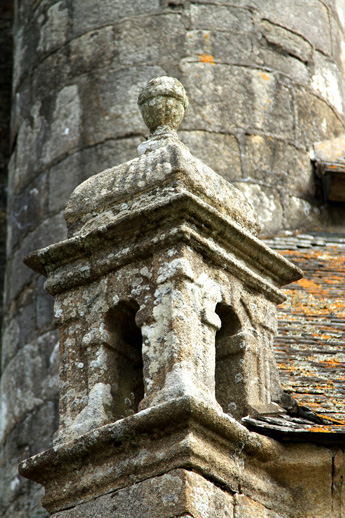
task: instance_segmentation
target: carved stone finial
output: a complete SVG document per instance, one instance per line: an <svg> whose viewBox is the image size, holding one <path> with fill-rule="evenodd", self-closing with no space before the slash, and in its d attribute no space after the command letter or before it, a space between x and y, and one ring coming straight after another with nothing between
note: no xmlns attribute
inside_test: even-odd
<svg viewBox="0 0 345 518"><path fill-rule="evenodd" d="M167 127L175 131L177 130L183 118L185 109L189 106L185 90L183 86L177 79L167 76L163 76L151 80L139 95L138 104L142 114L145 123L152 133L159 128Z"/></svg>

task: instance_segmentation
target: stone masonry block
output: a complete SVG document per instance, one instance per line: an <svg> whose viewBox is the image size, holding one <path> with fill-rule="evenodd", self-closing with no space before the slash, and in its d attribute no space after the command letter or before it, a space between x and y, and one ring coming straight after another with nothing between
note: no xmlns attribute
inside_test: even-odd
<svg viewBox="0 0 345 518"><path fill-rule="evenodd" d="M30 451L23 452L22 455L37 453L43 449L51 446L52 434L57 430L58 363L56 359L56 351L57 335L55 331L41 336L35 341L24 346L9 363L4 370L1 382L1 391L0 412L1 422L0 431L2 440L6 438L6 447L3 454L8 453L9 459L4 458L4 462L12 462L12 458L18 458L18 452L8 451L8 448L15 448L19 445L30 446ZM17 435L16 439L11 443L11 431Z"/></svg>
<svg viewBox="0 0 345 518"><path fill-rule="evenodd" d="M20 125L27 115L29 114L32 102L31 99L31 78L26 77L21 84L20 88L20 92L13 91L12 98L11 123L11 142L13 142L14 137L17 133Z"/></svg>
<svg viewBox="0 0 345 518"><path fill-rule="evenodd" d="M12 166L14 171L9 179L9 185L12 193L17 194L25 187L33 181L36 175L37 162L41 157L43 141L48 130L46 118L41 115L41 103L37 102L32 105L29 116L21 123L18 131Z"/></svg>
<svg viewBox="0 0 345 518"><path fill-rule="evenodd" d="M41 279L37 286L36 312L35 316L36 320L36 325L37 329L44 331L52 328L53 324L53 300L44 290L43 286L44 284L43 279Z"/></svg>
<svg viewBox="0 0 345 518"><path fill-rule="evenodd" d="M16 424L21 421L28 412L32 411L42 405L41 383L44 378L44 369L42 359L39 357L37 344L32 343L25 346L8 365L2 374L1 385L1 414L0 437L2 441ZM20 394L17 393L20 389Z"/></svg>
<svg viewBox="0 0 345 518"><path fill-rule="evenodd" d="M36 32L26 30L22 27L17 30L17 36L14 40L14 46L13 57L15 65L13 71L13 76L12 87L15 91L19 86L23 79L25 74L32 68L35 62L35 50L37 45L38 35Z"/></svg>
<svg viewBox="0 0 345 518"><path fill-rule="evenodd" d="M338 65L338 67L342 73L343 77L345 76L345 43L343 33L344 29L341 26L337 17L332 13L330 13L331 32L332 42L332 58L334 62Z"/></svg>
<svg viewBox="0 0 345 518"><path fill-rule="evenodd" d="M94 145L108 139L132 135L136 136L147 133L145 126L139 115L136 103L136 99L142 86L152 78L165 72L160 66L135 66L111 71L107 70L101 71L97 78L92 79L88 78L82 83L79 89L82 106L87 106L83 113L83 126L82 131L84 143L88 145ZM125 98L127 102L124 104Z"/></svg>
<svg viewBox="0 0 345 518"><path fill-rule="evenodd" d="M80 136L80 132L82 109L79 97L78 85L70 85L61 89L56 98L54 110L50 127L50 138L44 143L42 151L42 163L47 164L59 157L70 152L78 146Z"/></svg>
<svg viewBox="0 0 345 518"><path fill-rule="evenodd" d="M73 81L76 78L70 73L69 52L69 48L67 44L57 50L53 53L48 55L41 61L37 65L33 70L32 77L32 95L35 102L41 102L47 98L51 98L53 102L58 93L66 84L71 82L71 76Z"/></svg>
<svg viewBox="0 0 345 518"><path fill-rule="evenodd" d="M9 262L9 267L7 273L9 280L7 284L8 286L6 296L7 304L14 300L21 292L24 286L28 285L33 279L31 272L27 269L23 263L23 257L32 251L35 246L35 242L39 246L48 246L51 242L51 229L54 228L55 235L59 235L62 240L66 235L66 227L62 212L59 213L45 220L33 231L26 236L18 249Z"/></svg>
<svg viewBox="0 0 345 518"><path fill-rule="evenodd" d="M321 211L317 203L298 197L287 194L289 193L282 192L282 201L284 208L286 218L289 222L292 228L306 229L309 228L318 228L321 214Z"/></svg>
<svg viewBox="0 0 345 518"><path fill-rule="evenodd" d="M37 22L40 27L39 32L39 41L37 50L44 53L50 52L59 46L63 45L66 41L68 35L69 21L68 9L64 0L56 3L49 7L47 11L39 15L37 19Z"/></svg>
<svg viewBox="0 0 345 518"><path fill-rule="evenodd" d="M328 139L339 136L344 130L344 126L339 118L327 103L304 88L300 86L295 88L296 96L297 119L298 123L297 128L297 137L299 145L309 148L315 142Z"/></svg>
<svg viewBox="0 0 345 518"><path fill-rule="evenodd" d="M294 103L291 91L288 87L277 82L274 74L238 66L216 65L201 63L183 63L183 79L187 91L190 95L191 102L181 129L206 129L212 132L235 132L239 128L243 129L256 128L264 132L294 140ZM209 88L210 83L215 87Z"/></svg>
<svg viewBox="0 0 345 518"><path fill-rule="evenodd" d="M249 10L225 5L195 5L194 2L191 6L191 27L194 29L219 30L228 30L236 32L251 32L253 28L252 14Z"/></svg>
<svg viewBox="0 0 345 518"><path fill-rule="evenodd" d="M273 233L281 228L283 224L283 208L281 202L280 195L274 187L269 188L265 186L258 185L258 184L241 181L239 182L235 182L235 186L239 189L252 204L257 213L259 222L267 233Z"/></svg>
<svg viewBox="0 0 345 518"><path fill-rule="evenodd" d="M315 92L321 96L343 116L345 112L345 83L344 78L339 69L335 64L319 52L316 52L314 60L315 64L314 73L312 79L312 86Z"/></svg>
<svg viewBox="0 0 345 518"><path fill-rule="evenodd" d="M299 195L313 195L315 190L314 180L314 176L308 150L295 148L295 146L279 139L258 135L247 135L246 140L245 165L246 175L252 180L254 179L272 187L281 187L292 194Z"/></svg>
<svg viewBox="0 0 345 518"><path fill-rule="evenodd" d="M303 0L295 0L291 3L284 0L267 0L264 4L260 3L260 10L265 19L283 27L301 36L318 49L329 55L331 54L331 44L330 29L327 9L320 0L309 0L306 2Z"/></svg>
<svg viewBox="0 0 345 518"><path fill-rule="evenodd" d="M49 210L53 213L64 209L74 188L91 176L103 170L122 163L128 161L136 155L136 149L143 139L138 137L134 137L117 140L110 140L91 147L69 156L50 169L49 178ZM72 169L74 171L74 175L69 174Z"/></svg>
<svg viewBox="0 0 345 518"><path fill-rule="evenodd" d="M295 57L305 63L308 63L312 57L312 45L301 36L281 26L270 22L264 19L260 21L260 23L256 24L256 28L261 34L260 36L270 45L277 48L276 50L284 51L288 54Z"/></svg>
<svg viewBox="0 0 345 518"><path fill-rule="evenodd" d="M95 71L95 69L110 65L110 63L118 57L118 50L116 46L114 35L114 29L110 25L97 30L93 30L71 40L69 45L70 51L69 64L70 62L70 75L75 76L84 73Z"/></svg>
<svg viewBox="0 0 345 518"><path fill-rule="evenodd" d="M55 518L81 518L85 516L92 518L98 518L101 514L103 518L173 518L178 517L209 518L213 516L219 518L233 518L233 507L232 496L198 474L181 469L171 471L167 474L147 480L82 504L73 508L54 514Z"/></svg>
<svg viewBox="0 0 345 518"><path fill-rule="evenodd" d="M116 44L116 47L119 53L119 61L122 66L131 66L139 64L159 64L168 70L173 66L178 70L178 64L185 54L185 30L181 15L178 13L170 13L152 17L148 16L125 20L114 28Z"/></svg>
<svg viewBox="0 0 345 518"><path fill-rule="evenodd" d="M240 148L237 139L233 135L229 135L196 131L181 131L179 134L182 142L186 144L193 154L215 170L219 174L229 181L233 181L242 177ZM200 147L200 142L204 143Z"/></svg>
<svg viewBox="0 0 345 518"><path fill-rule="evenodd" d="M44 173L36 178L29 188L18 195L11 200L8 207L8 217L11 229L7 238L8 254L10 254L12 250L25 235L39 225L46 214L47 190L47 178Z"/></svg>
<svg viewBox="0 0 345 518"><path fill-rule="evenodd" d="M207 61L208 59L217 63L230 63L240 64L249 62L252 51L252 43L247 34L230 31L208 30L192 30L187 33L186 38L187 60Z"/></svg>
<svg viewBox="0 0 345 518"><path fill-rule="evenodd" d="M345 9L342 0L334 0L334 5L336 14L343 29L345 30Z"/></svg>
<svg viewBox="0 0 345 518"><path fill-rule="evenodd" d="M270 509L268 509L259 503L246 496L242 494L236 494L234 497L234 508L235 506L234 514L234 518L284 518L282 515L278 514ZM275 497L278 495L276 493Z"/></svg>
<svg viewBox="0 0 345 518"><path fill-rule="evenodd" d="M2 497L0 501L0 514L2 518L11 518L16 517L25 518L29 517L41 518L49 516L47 512L42 508L40 501L45 491L37 484L26 480L18 474L18 462L26 456L31 450L28 444L33 443L39 448L48 444L50 441L45 441L42 435L48 432L47 436L52 434L54 430L49 429L49 425L54 414L52 407L48 404L44 413L42 406L37 412L31 413L22 421L7 435L6 440L0 451L0 490ZM27 434L26 421L31 419L32 421L37 420L34 428Z"/></svg>
<svg viewBox="0 0 345 518"><path fill-rule="evenodd" d="M2 335L1 358L1 362L3 369L10 360L17 352L19 348L20 336L20 329L19 325L16 320L13 318L9 321L4 320L2 324L2 329L3 333Z"/></svg>
<svg viewBox="0 0 345 518"><path fill-rule="evenodd" d="M285 76L291 78L292 81L303 84L309 85L311 76L308 67L301 61L293 56L288 55L283 52L278 52L268 47L260 48L255 58L257 64L281 73Z"/></svg>
<svg viewBox="0 0 345 518"><path fill-rule="evenodd" d="M118 23L120 18L134 17L140 15L153 13L159 9L160 5L159 0L153 0L149 2L132 3L125 0L75 0L73 8L73 34L78 35L103 26Z"/></svg>

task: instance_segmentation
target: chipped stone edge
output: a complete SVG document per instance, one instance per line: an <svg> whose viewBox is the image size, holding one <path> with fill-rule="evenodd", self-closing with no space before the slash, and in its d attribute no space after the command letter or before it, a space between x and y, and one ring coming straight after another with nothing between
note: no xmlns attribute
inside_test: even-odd
<svg viewBox="0 0 345 518"><path fill-rule="evenodd" d="M192 241L194 246L212 254L217 263L230 271L235 270L246 282L253 283L266 293L276 302L281 303L286 298L277 287L301 278L303 272L278 253L271 249L245 229L215 209L188 192L182 192L167 201L153 204L144 209L136 210L121 217L116 217L103 228L95 230L83 235L79 235L32 253L24 259L25 264L34 270L48 277L46 288L52 295L66 289L91 282L105 273L118 268L122 264L135 260L136 256L146 256L154 253L155 245L142 231L142 220L147 217L157 225L156 235L159 236L159 229L166 213L174 214L175 220L170 223L170 233L164 232L157 246L174 243L178 240L186 241L188 245ZM127 226L130 219L133 226L141 229L141 244L128 247L122 238L117 250L111 235L120 232L122 226ZM94 262L92 269L89 265L90 250L104 248L111 245L112 257L103 266ZM208 238L201 224L195 231L195 215L199 221L207 221L212 230L212 238ZM64 265L80 260L72 275L67 276ZM244 265L244 261L250 264L250 268ZM145 240L149 243L144 247Z"/></svg>

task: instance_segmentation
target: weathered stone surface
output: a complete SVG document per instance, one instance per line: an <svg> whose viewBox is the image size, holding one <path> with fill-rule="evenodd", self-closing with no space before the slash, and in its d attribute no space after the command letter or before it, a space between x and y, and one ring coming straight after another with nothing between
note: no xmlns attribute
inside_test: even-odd
<svg viewBox="0 0 345 518"><path fill-rule="evenodd" d="M28 287L21 295L20 301L18 301L12 305L11 309L8 313L6 320L4 320L4 332L2 346L2 366L4 370L8 363L23 346L28 343L33 335L35 328L35 299L33 287Z"/></svg>
<svg viewBox="0 0 345 518"><path fill-rule="evenodd" d="M34 342L30 344L26 344L8 364L5 369L2 375L1 386L2 391L1 396L1 423L0 434L1 440L5 436L13 429L16 424L25 419L27 413L35 411L42 406L45 399L56 399L57 387L56 371L57 363L52 352L54 345L52 338L56 338L56 333L48 333L47 335L43 335ZM47 366L45 362L47 356Z"/></svg>
<svg viewBox="0 0 345 518"><path fill-rule="evenodd" d="M238 141L236 136L198 131L180 131L179 134L181 141L188 146L194 156L198 157L207 165L213 168L220 175L230 182L234 180L242 177L241 154ZM202 141L202 146L199 145Z"/></svg>
<svg viewBox="0 0 345 518"><path fill-rule="evenodd" d="M119 63L123 66L133 66L141 64L150 65L160 64L163 69L175 70L178 71L177 63L185 56L185 25L179 13L166 14L128 19L118 25L115 29L115 39L117 51L119 54Z"/></svg>
<svg viewBox="0 0 345 518"><path fill-rule="evenodd" d="M292 225L296 228L306 229L307 228L318 228L318 223L320 220L320 208L316 204L304 199L294 196L292 196L283 192L282 194L284 207L287 216L291 222L291 226Z"/></svg>
<svg viewBox="0 0 345 518"><path fill-rule="evenodd" d="M324 56L322 53L316 51L314 59L315 64L314 73L312 79L312 87L314 88L315 92L322 96L328 103L336 109L339 114L344 115L345 110L344 105L345 88L343 75L335 64Z"/></svg>
<svg viewBox="0 0 345 518"><path fill-rule="evenodd" d="M185 90L181 83L177 79L164 76L150 80L145 88L143 88L138 98L138 103L143 119L151 134L162 130L166 128L175 132L179 127L184 116L185 111L188 107L188 102ZM175 139L175 133L171 136Z"/></svg>
<svg viewBox="0 0 345 518"><path fill-rule="evenodd" d="M197 473L202 473L208 480L216 480L223 488L232 492L244 494L252 500L251 507L259 511L274 508L275 513L285 518L297 518L304 516L311 518L328 516L332 507L332 451L328 449L309 444L282 444L274 440L250 432L230 417L191 398L183 398L134 415L89 433L75 441L59 446L22 463L21 471L46 485L45 505L51 510L62 511L72 501L74 505L93 498L101 492L120 489L175 469L187 467ZM76 465L65 460L75 458ZM77 471L72 468L77 465Z"/></svg>
<svg viewBox="0 0 345 518"><path fill-rule="evenodd" d="M133 137L116 140L109 140L103 143L84 149L79 152L67 157L54 166L50 169L48 195L49 210L53 213L64 209L74 188L91 176L103 170L120 164L129 160L135 156L137 152L136 149L143 139L139 137ZM73 176L70 171L74 172Z"/></svg>
<svg viewBox="0 0 345 518"><path fill-rule="evenodd" d="M73 12L73 34L77 35L99 27L113 23L118 23L119 19L124 18L147 14L152 14L161 7L158 0L153 0L149 2L134 4L125 0L110 0L96 1L75 0Z"/></svg>
<svg viewBox="0 0 345 518"><path fill-rule="evenodd" d="M336 14L343 29L345 29L345 10L343 4L341 0L334 0L334 5Z"/></svg>
<svg viewBox="0 0 345 518"><path fill-rule="evenodd" d="M234 514L234 518L253 518L255 515L255 518L283 518L282 516L267 508L242 494L235 494L234 497L234 508L235 506Z"/></svg>
<svg viewBox="0 0 345 518"><path fill-rule="evenodd" d="M238 8L232 6L218 5L195 5L194 2L191 6L191 23L193 29L220 30L228 30L236 32L250 32L253 28L252 14L249 10Z"/></svg>
<svg viewBox="0 0 345 518"><path fill-rule="evenodd" d="M2 2L0 20L0 45L1 49L0 64L0 96L1 100L0 115L0 334L1 332L1 324L3 313L3 291L5 270L6 254L6 223L7 189L7 166L10 156L10 137L9 132L11 93L12 63L12 37L13 15L13 6L11 1L7 0Z"/></svg>
<svg viewBox="0 0 345 518"><path fill-rule="evenodd" d="M264 217L268 224L266 232L273 228L290 228L295 225L343 230L344 215L339 206L330 206L313 215L319 203L313 195L310 175L309 150L313 142L331 138L345 130L335 108L326 103L333 102L321 79L316 83L317 91L308 89L306 71L313 74L313 59L309 59L310 46L320 50L327 69L336 75L332 60L343 70L342 59L344 12L343 0L301 2L242 0L224 0L195 0L191 9L188 1L148 1L139 6L127 1L95 2L75 0L68 2L22 0L16 5L14 91L12 98L12 140L14 147L8 191L11 206L16 205L12 200L17 194L25 207L31 189L42 173L50 180L49 213L42 215L43 206L35 196L33 206L24 211L31 229L42 229L51 242L62 238L61 227L57 225L58 238L52 226L47 233L43 220L61 210L72 189L89 175L134 157L134 149L146 132L134 105L138 89L152 77L166 73L175 74L188 85L189 95L194 98L195 126L191 116L184 132L196 155L230 179L241 179L237 144L242 154L242 169L245 177L245 160L252 173L256 170L254 199L260 198L264 215L266 204L273 202L277 225ZM80 123L72 147L62 135L62 154L50 139L60 138L58 129L51 135L50 126L58 128L65 119L56 108L57 93L74 85L78 87ZM34 278L23 273L19 253L13 258L14 248L8 260L7 292L25 301L25 290ZM22 493L8 509L0 511L6 518L14 516L39 516L33 492ZM272 75L285 93L271 110L273 95L278 99L277 89L262 87L260 82L251 78L256 74ZM34 305L39 312L35 320L48 329L49 305L39 292L40 301ZM13 348L6 357L6 362L19 350L15 324L9 334L14 337ZM273 167L279 191L261 184L272 178L269 166ZM200 84L204 78L215 92L214 98L201 92ZM222 163L220 152L233 161L234 177ZM259 134L266 142L258 144L248 143L250 136ZM19 244L25 232L16 227L12 234ZM281 146L269 146L268 137L282 138ZM27 437L27 444L40 444L42 437ZM130 100L131 108L123 117L120 107ZM7 322L17 317L13 306L7 312ZM222 63L244 65L228 72ZM290 156L296 158L298 165L294 174ZM279 167L274 152L288 165ZM120 153L120 139L124 139L126 151ZM207 139L203 139L208 123L211 130ZM341 78L337 77L337 88L342 91ZM28 320L28 333L36 333ZM270 93L263 100L257 92ZM193 30L192 22L203 28ZM9 223L9 243L13 239ZM215 100L220 109L211 107ZM292 190L284 194L287 184ZM262 158L264 170L258 163ZM219 102L222 95L228 100ZM28 251L24 243L22 253ZM129 89L135 84L135 93Z"/></svg>
<svg viewBox="0 0 345 518"><path fill-rule="evenodd" d="M187 61L194 61L216 63L241 64L250 62L252 50L252 43L247 34L230 31L210 30L191 30L186 35L186 39Z"/></svg>
<svg viewBox="0 0 345 518"><path fill-rule="evenodd" d="M260 32L260 39L264 38L269 46L276 50L278 55L281 52L293 56L306 64L312 59L312 46L306 39L280 25L277 25L264 19L260 21L260 22L256 27Z"/></svg>
<svg viewBox="0 0 345 518"><path fill-rule="evenodd" d="M242 67L208 64L206 68L203 63L183 63L183 79L187 92L190 92L190 108L186 114L182 129L205 130L216 132L232 133L239 129L255 129L285 138L294 139L294 102L290 89L276 81L274 74ZM209 88L210 83L216 86L213 89ZM226 112L227 117L223 117Z"/></svg>
<svg viewBox="0 0 345 518"><path fill-rule="evenodd" d="M54 4L38 17L37 22L40 27L39 40L37 50L44 52L50 52L65 43L68 35L69 22L68 9L65 1L63 0Z"/></svg>
<svg viewBox="0 0 345 518"><path fill-rule="evenodd" d="M337 138L344 130L344 126L340 118L325 101L321 99L302 87L296 88L296 102L298 126L297 127L297 137L299 145L306 146L306 148L310 148L313 142L329 139L331 135Z"/></svg>
<svg viewBox="0 0 345 518"><path fill-rule="evenodd" d="M50 138L44 143L42 151L42 159L43 163L50 163L55 159L64 155L76 149L80 137L81 113L81 109L78 89L78 85L71 85L63 88L57 95L53 115L53 120L50 126Z"/></svg>
<svg viewBox="0 0 345 518"><path fill-rule="evenodd" d="M5 298L6 304L10 304L13 300L17 298L21 292L34 278L31 272L27 269L23 263L23 257L29 253L35 243L39 246L43 246L48 245L51 240L51 228L54 228L55 235L59 235L60 239L63 239L66 235L66 229L63 214L61 213L47 219L33 231L27 235L17 250L13 253L12 260L8 262L7 275L7 281L5 289Z"/></svg>
<svg viewBox="0 0 345 518"><path fill-rule="evenodd" d="M123 68L113 71L103 70L95 80L89 78L82 83L79 88L81 102L83 106L87 105L88 109L83 113L83 140L86 145L94 145L109 139L126 136L133 136L144 135L146 131L136 104L136 100L140 90L151 78L164 74L164 70L159 66L134 66L130 68ZM98 117L101 110L103 117ZM124 99L128 100L124 107Z"/></svg>
<svg viewBox="0 0 345 518"><path fill-rule="evenodd" d="M288 4L283 0L266 0L263 5L259 4L259 8L263 12L266 19L291 31L300 35L317 48L327 54L331 54L331 44L330 29L327 9L320 0L310 0L307 4L302 0L296 0L292 4Z"/></svg>
<svg viewBox="0 0 345 518"><path fill-rule="evenodd" d="M259 224L269 233L275 233L283 224L283 209L279 193L275 188L271 187L262 186L252 182L236 181L235 184L238 189L252 202L255 211L257 211Z"/></svg>
<svg viewBox="0 0 345 518"><path fill-rule="evenodd" d="M343 76L345 75L345 42L343 37L341 25L337 17L331 12L330 15L331 30L332 42L332 58L339 68Z"/></svg>
<svg viewBox="0 0 345 518"><path fill-rule="evenodd" d="M77 518L87 516L91 518L96 517L101 513L104 518L119 516L123 518L133 518L138 515L147 518L159 518L163 516L167 518L179 516L184 517L192 516L196 518L207 518L212 515L221 518L233 518L233 509L232 496L198 474L180 469L172 471L168 474L141 482L137 484L110 494L68 510L55 514L56 518Z"/></svg>
<svg viewBox="0 0 345 518"><path fill-rule="evenodd" d="M188 396L203 400L240 418L255 409L280 401L281 389L272 352L272 338L276 328L274 304L283 300L278 286L300 276L300 271L261 244L255 237L258 227L250 205L240 193L192 155L179 140L176 133L188 104L183 86L175 79L164 76L150 81L139 95L138 103L151 134L138 148L140 157L92 177L75 189L64 212L70 239L32 254L26 263L48 277L45 288L56 296L55 315L61 336L60 404L60 426L56 441L65 442L93 429L134 412L159 405L175 398ZM132 352L128 357L122 349L127 342ZM193 343L198 341L198 357L195 357ZM187 325L183 316L192 308ZM204 262L200 253L210 257L209 263ZM262 330L256 337L257 326ZM203 221L209 222L206 231ZM148 223L143 227L143 216Z"/></svg>
<svg viewBox="0 0 345 518"><path fill-rule="evenodd" d="M25 235L36 228L41 222L47 214L47 176L43 174L35 179L31 185L29 190L22 193L15 197L12 204L8 206L8 214L10 230L7 237L8 253L11 253L12 250Z"/></svg>
<svg viewBox="0 0 345 518"><path fill-rule="evenodd" d="M31 108L31 105L37 102L47 106L49 111L53 111L55 99L62 87L71 83L70 79L71 75L69 60L69 47L66 45L56 51L52 54L48 54L48 56L37 64L32 73L32 83L31 90L32 100L29 109Z"/></svg>
<svg viewBox="0 0 345 518"><path fill-rule="evenodd" d="M313 196L315 193L315 181L311 162L309 157L303 148L298 150L295 145L288 144L284 141L270 137L266 137L259 135L249 135L246 137L245 170L246 175L250 181L255 181L259 184L271 187L279 188L283 188L284 192L300 196ZM263 212L259 209L258 213Z"/></svg>
<svg viewBox="0 0 345 518"><path fill-rule="evenodd" d="M118 51L114 36L114 28L111 26L107 26L96 30L90 31L80 36L73 39L70 43L70 74L73 76L85 73L89 73L100 67L109 66L118 55Z"/></svg>
<svg viewBox="0 0 345 518"><path fill-rule="evenodd" d="M262 48L258 51L255 59L257 64L261 66L265 65L268 70L278 71L284 79L287 77L298 83L308 85L311 79L311 73L308 68L304 63L292 56L283 52L279 53L269 47L267 48Z"/></svg>
<svg viewBox="0 0 345 518"><path fill-rule="evenodd" d="M40 102L32 106L30 114L30 118L26 118L21 124L19 128L16 143L16 148L12 157L13 163L13 167L12 174L9 179L9 185L11 190L15 195L19 192L34 179L36 173L34 164L41 157L42 136L47 126L46 120L40 116Z"/></svg>

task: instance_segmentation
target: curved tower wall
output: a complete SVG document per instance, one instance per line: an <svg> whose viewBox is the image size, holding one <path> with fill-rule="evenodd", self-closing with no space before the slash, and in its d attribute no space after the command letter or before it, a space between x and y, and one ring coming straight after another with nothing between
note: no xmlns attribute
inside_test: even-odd
<svg viewBox="0 0 345 518"><path fill-rule="evenodd" d="M146 135L136 102L139 91L150 78L164 74L178 77L186 88L191 104L179 133L193 153L242 190L254 204L265 233L298 228L309 230L332 225L339 230L343 214L340 208L320 206L310 159L310 149L313 142L336 137L344 131L345 99L345 0L252 0L214 1L152 0L143 2L115 0L23 0L18 3L16 14L11 138L13 149L9 170L7 260L2 358L0 436L2 441L0 511L3 518L45 516L39 505L40 489L19 477L17 469L18 460L47 448L57 427L57 335L52 322L52 300L44 293L43 282L22 264L23 257L31 251L63 239L66 232L62 211L73 188L91 175L135 156L137 146Z"/></svg>

